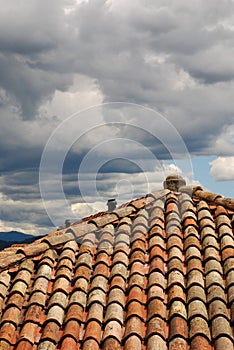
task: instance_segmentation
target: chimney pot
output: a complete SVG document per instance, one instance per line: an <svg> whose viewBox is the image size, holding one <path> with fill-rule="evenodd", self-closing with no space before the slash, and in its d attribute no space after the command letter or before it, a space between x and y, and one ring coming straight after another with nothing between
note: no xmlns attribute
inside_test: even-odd
<svg viewBox="0 0 234 350"><path fill-rule="evenodd" d="M185 179L181 176L176 174L172 174L168 176L164 182L163 181L164 189L168 189L175 192L178 192L180 187L182 186L186 186L186 183Z"/></svg>
<svg viewBox="0 0 234 350"><path fill-rule="evenodd" d="M66 228L70 226L71 224L70 220L68 218L67 220L66 218L65 223Z"/></svg>
<svg viewBox="0 0 234 350"><path fill-rule="evenodd" d="M108 199L107 204L108 208L108 212L110 212L114 211L117 205L116 199Z"/></svg>

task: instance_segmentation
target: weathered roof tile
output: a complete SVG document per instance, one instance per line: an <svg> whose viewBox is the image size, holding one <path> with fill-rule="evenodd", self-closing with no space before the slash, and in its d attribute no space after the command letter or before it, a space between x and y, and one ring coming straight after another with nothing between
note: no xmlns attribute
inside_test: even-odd
<svg viewBox="0 0 234 350"><path fill-rule="evenodd" d="M154 299L148 302L148 309L147 318L148 322L152 317L158 316L162 318L162 319L166 319L166 309L165 305L163 301L159 299Z"/></svg>
<svg viewBox="0 0 234 350"><path fill-rule="evenodd" d="M182 301L178 300L175 300L171 303L169 311L169 316L168 314L169 319L170 319L175 316L180 316L187 320L187 311L185 305Z"/></svg>
<svg viewBox="0 0 234 350"><path fill-rule="evenodd" d="M89 294L88 300L87 303L88 308L93 302L100 303L104 308L106 305L106 295L104 291L100 289L93 289Z"/></svg>
<svg viewBox="0 0 234 350"><path fill-rule="evenodd" d="M164 289L166 288L166 281L163 273L159 272L151 272L149 276L148 282L148 286L149 288L154 285L157 285Z"/></svg>
<svg viewBox="0 0 234 350"><path fill-rule="evenodd" d="M100 322L99 322L95 320L90 320L86 325L84 338L84 342L88 340L88 339L92 339L96 341L99 345L101 338L101 326Z"/></svg>
<svg viewBox="0 0 234 350"><path fill-rule="evenodd" d="M188 287L187 296L187 301L188 303L194 300L200 300L204 303L206 303L206 296L204 288L198 285L192 285L189 289Z"/></svg>
<svg viewBox="0 0 234 350"><path fill-rule="evenodd" d="M105 326L102 339L105 345L104 344L104 349L113 349L111 348L113 347L109 347L111 343L113 342L113 344L118 345L116 346L118 347L121 342L123 338L123 329L120 324L120 323L114 320L113 320L109 322L108 322ZM114 338L118 341L118 343L114 342L113 341L113 337ZM117 348L115 347L114 347L112 348L115 349ZM109 339L109 344L108 342ZM112 341L110 340L112 339Z"/></svg>
<svg viewBox="0 0 234 350"><path fill-rule="evenodd" d="M185 294L183 288L179 285L174 284L169 288L167 298L168 296L168 304L170 305L173 301L177 300L180 301L185 302L186 296L185 298Z"/></svg>
<svg viewBox="0 0 234 350"><path fill-rule="evenodd" d="M233 335L231 327L227 319L221 316L218 316L214 318L212 322L212 335L215 340L219 337L222 336L229 338L233 341Z"/></svg>
<svg viewBox="0 0 234 350"><path fill-rule="evenodd" d="M143 339L142 324L142 320L137 316L133 316L128 319L125 328L124 339L126 340L131 336L135 336L141 340Z"/></svg>
<svg viewBox="0 0 234 350"><path fill-rule="evenodd" d="M154 335L158 335L162 337L165 341L166 337L166 322L160 317L156 316L151 319L150 320L148 324L146 336L146 339L148 339L152 336Z"/></svg>
<svg viewBox="0 0 234 350"><path fill-rule="evenodd" d="M4 347L4 345L5 343L8 347L9 349L9 343L11 344L14 332L15 332L15 325L11 323L3 323L1 327L0 334L0 348L5 349L7 349L7 347Z"/></svg>
<svg viewBox="0 0 234 350"><path fill-rule="evenodd" d="M25 255L23 254L18 253L18 254L8 256L0 259L0 271L4 270L4 269L8 268L8 267L18 263L24 259L25 257Z"/></svg>
<svg viewBox="0 0 234 350"><path fill-rule="evenodd" d="M197 315L197 316L191 319L189 325L189 334L191 339L196 339L196 337L201 336L205 338L205 339L209 341L211 338L211 336L209 326L207 320Z"/></svg>
<svg viewBox="0 0 234 350"><path fill-rule="evenodd" d="M156 350L224 350L233 350L233 339L232 328L234 320L234 266L233 211L224 207L225 201L219 202L222 198L206 193L199 188L195 188L190 191L191 197L187 194L173 193L168 190L150 194L146 197L132 201L110 213L100 213L73 224L69 228L54 232L29 245L10 248L0 254L1 271L0 276L0 348L6 350L92 350ZM212 205L205 201L213 200Z"/></svg>
<svg viewBox="0 0 234 350"><path fill-rule="evenodd" d="M70 322L72 320L74 320L78 322L81 322L83 318L83 306L80 305L82 304L73 304L71 303L68 308L65 319L65 323Z"/></svg>
<svg viewBox="0 0 234 350"><path fill-rule="evenodd" d="M206 320L208 320L208 316L206 306L201 300L192 300L188 305L188 318L190 319L197 316L198 317L202 317Z"/></svg>
<svg viewBox="0 0 234 350"><path fill-rule="evenodd" d="M183 318L179 316L174 316L176 317L172 317L169 324L169 339L171 340L174 338L181 337L186 340L188 337L188 332L187 321Z"/></svg>
<svg viewBox="0 0 234 350"><path fill-rule="evenodd" d="M117 303L112 303L108 305L105 316L105 323L107 322L114 321L118 321L122 326L124 321L124 316L123 307Z"/></svg>
<svg viewBox="0 0 234 350"><path fill-rule="evenodd" d="M165 340L160 337L162 336L156 335L152 335L147 341L147 350L155 350L153 349L167 350L167 345Z"/></svg>
<svg viewBox="0 0 234 350"><path fill-rule="evenodd" d="M209 305L209 319L212 321L215 317L222 316L227 318L228 319L229 317L227 307L224 299L223 301L220 300L213 300Z"/></svg>

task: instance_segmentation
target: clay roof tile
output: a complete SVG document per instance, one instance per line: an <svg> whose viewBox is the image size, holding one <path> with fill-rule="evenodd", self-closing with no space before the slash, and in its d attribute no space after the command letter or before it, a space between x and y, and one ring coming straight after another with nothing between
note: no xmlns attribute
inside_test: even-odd
<svg viewBox="0 0 234 350"><path fill-rule="evenodd" d="M234 250L232 201L194 187L185 193L165 191L158 191L125 204L111 212L101 212L73 224L68 228L53 232L31 244L9 248L0 253L0 348L12 350L46 350L50 349L93 350L133 350L137 349L150 350L158 349L163 350L201 350L233 350L233 339L232 328L234 320Z"/></svg>

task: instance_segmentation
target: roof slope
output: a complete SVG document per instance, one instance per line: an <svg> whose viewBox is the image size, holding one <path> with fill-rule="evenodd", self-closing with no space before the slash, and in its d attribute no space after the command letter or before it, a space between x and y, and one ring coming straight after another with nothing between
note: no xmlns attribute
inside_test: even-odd
<svg viewBox="0 0 234 350"><path fill-rule="evenodd" d="M179 193L165 190L149 194L145 197L132 201L110 213L101 213L73 225L67 229L54 232L28 245L11 247L0 253L0 350L48 350L58 349L67 350L126 349L167 350L212 350L233 350L234 294L234 249L233 228L234 208L232 199L225 199L197 188L184 187Z"/></svg>

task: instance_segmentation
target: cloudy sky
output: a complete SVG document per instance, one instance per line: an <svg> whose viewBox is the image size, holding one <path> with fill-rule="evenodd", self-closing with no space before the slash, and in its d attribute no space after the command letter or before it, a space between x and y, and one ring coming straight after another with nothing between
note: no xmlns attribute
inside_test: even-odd
<svg viewBox="0 0 234 350"><path fill-rule="evenodd" d="M107 198L116 197L119 204L160 188L166 175L172 172L181 173L189 183L199 183L205 188L228 197L234 197L234 0L199 0L195 1L179 0L172 1L164 0L30 0L8 1L0 0L0 231L7 231L13 229L35 234L43 234L64 223L65 219L75 220L98 210L105 209Z"/></svg>

